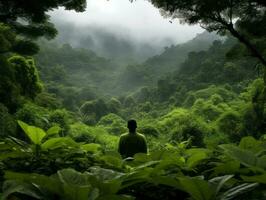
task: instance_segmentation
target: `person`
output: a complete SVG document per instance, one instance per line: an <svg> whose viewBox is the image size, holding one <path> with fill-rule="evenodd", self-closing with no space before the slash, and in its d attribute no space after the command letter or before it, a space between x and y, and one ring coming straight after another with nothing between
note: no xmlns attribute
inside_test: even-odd
<svg viewBox="0 0 266 200"><path fill-rule="evenodd" d="M129 120L127 124L127 128L129 129L129 132L121 135L119 141L118 151L122 157L123 158L133 157L136 153L147 153L147 145L145 136L141 134L136 132L137 126L137 122L134 120Z"/></svg>

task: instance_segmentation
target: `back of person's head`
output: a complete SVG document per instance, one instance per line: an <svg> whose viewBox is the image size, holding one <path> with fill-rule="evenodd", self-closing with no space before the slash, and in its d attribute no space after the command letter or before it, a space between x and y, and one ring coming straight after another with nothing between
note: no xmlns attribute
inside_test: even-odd
<svg viewBox="0 0 266 200"><path fill-rule="evenodd" d="M131 131L135 131L137 127L137 123L136 120L132 120L134 119L130 120L129 120L127 124L127 126L130 132Z"/></svg>

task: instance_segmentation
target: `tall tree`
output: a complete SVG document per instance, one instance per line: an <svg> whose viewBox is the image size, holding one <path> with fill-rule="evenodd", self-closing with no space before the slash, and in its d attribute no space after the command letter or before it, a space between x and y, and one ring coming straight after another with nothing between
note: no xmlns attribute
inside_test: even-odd
<svg viewBox="0 0 266 200"><path fill-rule="evenodd" d="M49 22L49 15L47 15L47 12L59 7L63 7L68 10L74 10L78 12L84 11L86 7L86 0L0 0L0 22L11 27L16 34L20 36L20 40L17 41L16 48L10 50L20 50L20 54L26 47L26 50L31 49L31 54L36 53L37 49L32 40L42 36L46 37L48 39L54 38L56 36L57 32L53 24ZM32 48L36 48L34 52L32 52Z"/></svg>
<svg viewBox="0 0 266 200"><path fill-rule="evenodd" d="M250 36L255 37L265 37L266 29L266 4L265 0L195 0L150 0L152 4L161 9L162 13L167 16L181 19L181 22L192 24L199 24L208 31L216 31L219 33L224 34L229 31L232 35L238 39L241 43L245 45L250 52L252 56L257 57L266 68L266 60L265 56L252 41Z"/></svg>

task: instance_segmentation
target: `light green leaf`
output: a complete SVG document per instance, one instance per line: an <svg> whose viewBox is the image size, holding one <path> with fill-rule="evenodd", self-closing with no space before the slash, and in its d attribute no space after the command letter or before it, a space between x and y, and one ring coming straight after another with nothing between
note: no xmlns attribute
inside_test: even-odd
<svg viewBox="0 0 266 200"><path fill-rule="evenodd" d="M100 151L101 147L101 145L99 144L93 143L89 143L91 144L85 144L80 146L82 150L86 151L87 152L96 153Z"/></svg>
<svg viewBox="0 0 266 200"><path fill-rule="evenodd" d="M72 169L64 169L57 172L59 178L63 185L64 194L64 198L68 200L88 200L89 195L92 190L92 187L88 180L88 178L86 174L83 174L76 171Z"/></svg>
<svg viewBox="0 0 266 200"><path fill-rule="evenodd" d="M220 145L221 148L225 150L225 152L228 156L233 158L237 160L244 165L250 167L262 168L264 163L264 160L261 160L261 162L259 157L258 157L252 152L248 150L242 149L238 147L233 145L229 145L225 144L226 145Z"/></svg>
<svg viewBox="0 0 266 200"><path fill-rule="evenodd" d="M261 142L250 136L246 137L243 137L240 142L239 147L243 149L249 150L253 152L258 152L264 149L262 148L261 143Z"/></svg>
<svg viewBox="0 0 266 200"><path fill-rule="evenodd" d="M47 135L49 136L58 135L60 130L62 129L58 126L54 126L50 128L47 130Z"/></svg>
<svg viewBox="0 0 266 200"><path fill-rule="evenodd" d="M208 158L208 152L210 152L206 149L200 149L192 148L194 149L190 149L186 150L186 154L190 157L187 160L187 165L189 168L193 168L194 167L201 161L207 158Z"/></svg>
<svg viewBox="0 0 266 200"><path fill-rule="evenodd" d="M19 173L14 172L6 171L4 177L8 180L17 180L25 182L28 182L40 186L51 193L60 195L62 192L60 182L54 177L49 177L42 175L37 174Z"/></svg>
<svg viewBox="0 0 266 200"><path fill-rule="evenodd" d="M120 167L122 166L122 160L117 157L116 157L109 155L105 155L100 158L107 164L111 166Z"/></svg>
<svg viewBox="0 0 266 200"><path fill-rule="evenodd" d="M48 149L54 149L68 147L78 147L78 144L72 139L68 137L61 137L57 138L52 138L44 142L41 147L43 147L41 148L45 150Z"/></svg>
<svg viewBox="0 0 266 200"><path fill-rule="evenodd" d="M46 133L41 129L37 127L31 126L30 126L27 124L21 121L18 121L18 123L23 130L30 139L34 144L39 145L41 144L42 140L46 135Z"/></svg>

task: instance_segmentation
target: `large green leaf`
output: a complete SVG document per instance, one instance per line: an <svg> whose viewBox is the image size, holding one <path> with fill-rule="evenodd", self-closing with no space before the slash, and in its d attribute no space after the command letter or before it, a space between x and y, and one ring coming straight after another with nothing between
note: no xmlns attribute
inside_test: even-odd
<svg viewBox="0 0 266 200"><path fill-rule="evenodd" d="M214 170L213 176L214 175L219 175L230 174L234 174L239 170L240 166L240 162L236 160L231 160L229 161L225 161L220 163L216 163L217 166L213 168Z"/></svg>
<svg viewBox="0 0 266 200"><path fill-rule="evenodd" d="M101 145L99 144L93 143L89 143L91 144L85 144L80 146L82 150L86 151L87 152L96 153L100 151L101 147Z"/></svg>
<svg viewBox="0 0 266 200"><path fill-rule="evenodd" d="M151 182L151 180L150 176L153 171L153 169L151 168L144 168L139 171L135 171L130 173L128 173L121 177L122 183L120 189L126 188L133 185L137 183L144 182Z"/></svg>
<svg viewBox="0 0 266 200"><path fill-rule="evenodd" d="M8 180L4 182L3 189L4 192L2 198L1 198L2 200L9 199L9 196L14 194L17 193L23 194L36 199L45 199L38 188L34 185L30 183L26 183L21 181L13 180Z"/></svg>
<svg viewBox="0 0 266 200"><path fill-rule="evenodd" d="M190 194L191 197L195 200L213 200L215 195L215 188L211 186L208 182L204 180L199 177L179 177L178 180L179 180L184 191Z"/></svg>
<svg viewBox="0 0 266 200"><path fill-rule="evenodd" d="M219 200L229 200L234 199L241 194L245 193L252 190L259 185L256 183L245 183L240 185L239 185L235 187L231 188L222 194L219 198Z"/></svg>
<svg viewBox="0 0 266 200"><path fill-rule="evenodd" d="M63 185L64 195L64 199L71 200L88 200L89 195L93 188L89 182L87 175L85 174L80 173L72 169L65 169L63 170L57 172L59 173L57 173L60 180Z"/></svg>
<svg viewBox="0 0 266 200"><path fill-rule="evenodd" d="M46 133L40 128L32 126L30 126L27 124L21 121L18 121L18 123L23 130L30 139L34 144L39 145L42 143L42 139L46 136Z"/></svg>
<svg viewBox="0 0 266 200"><path fill-rule="evenodd" d="M242 179L247 182L252 182L266 184L266 173L265 173L261 175L251 176L241 176Z"/></svg>
<svg viewBox="0 0 266 200"><path fill-rule="evenodd" d="M233 158L237 160L244 165L248 167L253 167L258 169L256 170L264 169L266 166L266 160L264 156L260 157L256 156L256 154L251 151L244 149L242 149L236 146L227 144L223 144L225 145L220 145L221 148L225 150L225 152L228 156Z"/></svg>
<svg viewBox="0 0 266 200"><path fill-rule="evenodd" d="M48 177L43 175L37 174L20 173L14 172L6 171L4 177L8 180L17 180L30 183L35 184L43 188L48 192L52 194L62 195L62 189L60 183L60 182L57 178L53 177L54 176Z"/></svg>
<svg viewBox="0 0 266 200"><path fill-rule="evenodd" d="M261 141L259 141L254 138L250 136L246 137L243 137L240 142L239 145L240 148L249 150L254 152L258 152L262 150L263 150L261 143Z"/></svg>
<svg viewBox="0 0 266 200"><path fill-rule="evenodd" d="M62 129L58 126L54 126L50 128L49 128L46 133L47 133L48 136L51 136L58 135L60 130Z"/></svg>
<svg viewBox="0 0 266 200"><path fill-rule="evenodd" d="M54 149L68 147L78 147L78 145L74 140L69 137L59 137L57 138L52 138L46 141L41 145L42 149L46 150L47 149Z"/></svg>
<svg viewBox="0 0 266 200"><path fill-rule="evenodd" d="M200 162L205 159L208 158L208 153L211 152L207 149L194 148L190 149L187 149L185 153L189 156L186 163L188 167L192 169L194 167Z"/></svg>

